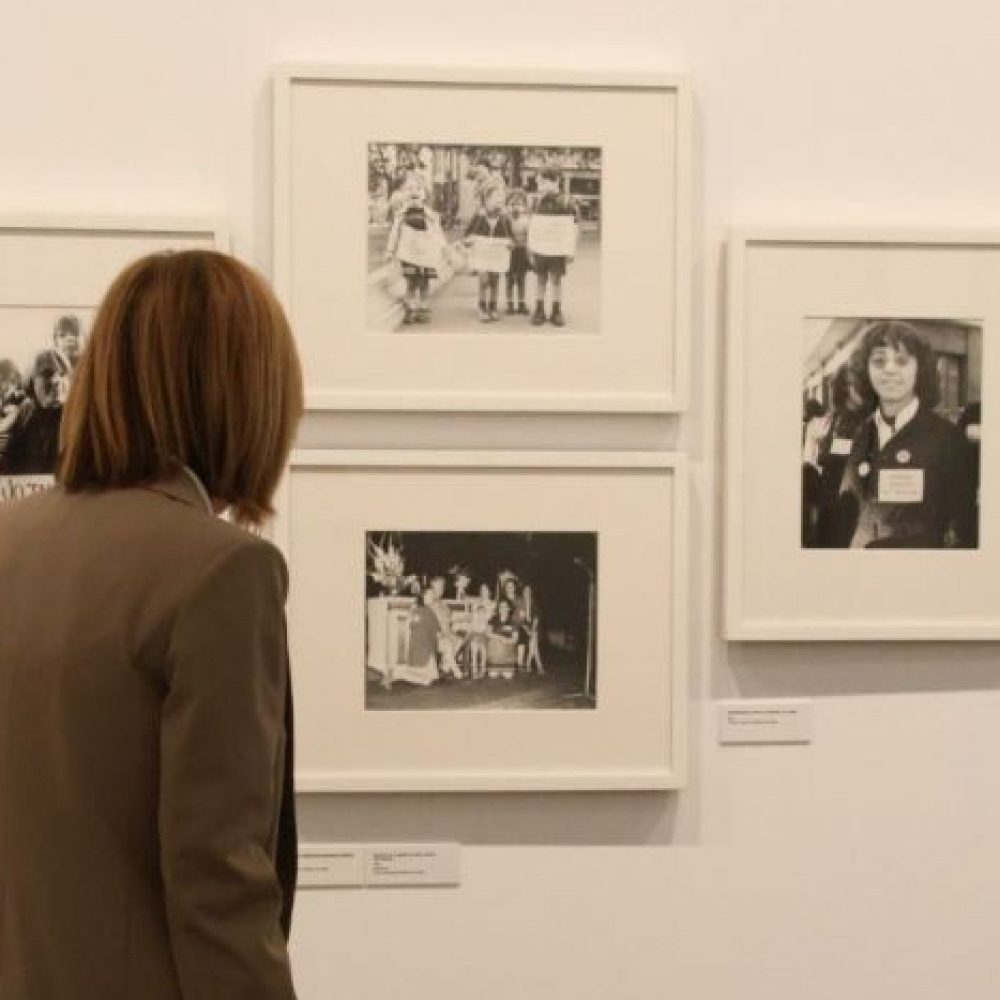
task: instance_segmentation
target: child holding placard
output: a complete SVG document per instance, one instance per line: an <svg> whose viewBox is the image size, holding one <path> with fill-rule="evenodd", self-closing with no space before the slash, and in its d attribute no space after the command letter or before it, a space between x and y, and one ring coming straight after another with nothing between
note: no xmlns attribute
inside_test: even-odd
<svg viewBox="0 0 1000 1000"><path fill-rule="evenodd" d="M438 216L427 204L428 194L424 177L412 171L403 185L390 232L385 255L387 262L398 258L406 283L403 322L406 326L414 322L425 323L430 321L430 310L427 304L430 280L437 275L436 267L445 246L445 241Z"/></svg>
<svg viewBox="0 0 1000 1000"><path fill-rule="evenodd" d="M526 276L529 269L528 240L529 218L527 193L520 188L510 192L507 197L507 208L511 226L513 244L511 250L510 266L506 275L506 296L507 312L528 315L528 309L526 303ZM515 307L515 292L518 300Z"/></svg>
<svg viewBox="0 0 1000 1000"><path fill-rule="evenodd" d="M546 168L539 173L537 180L538 192L529 226L528 239L529 261L536 274L536 306L532 318L533 325L542 325L546 322L545 302L549 281L552 288L551 322L560 328L566 324L562 308L562 282L568 263L572 262L575 250L577 213L571 201L559 192L560 174L556 169Z"/></svg>
<svg viewBox="0 0 1000 1000"><path fill-rule="evenodd" d="M478 272L479 289L478 306L478 315L481 322L496 321L499 317L497 306L499 290L500 274L508 272L510 261L509 247L514 238L510 218L503 213L505 190L502 184L495 184L483 195L483 212L474 216L467 229L465 242L468 247L473 248L473 269Z"/></svg>

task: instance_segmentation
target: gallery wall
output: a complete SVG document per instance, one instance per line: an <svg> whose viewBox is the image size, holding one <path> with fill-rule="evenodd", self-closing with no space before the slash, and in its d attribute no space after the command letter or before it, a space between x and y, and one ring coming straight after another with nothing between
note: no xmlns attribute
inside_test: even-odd
<svg viewBox="0 0 1000 1000"><path fill-rule="evenodd" d="M301 801L303 838L327 841L458 840L465 845L459 889L304 892L292 947L302 1000L416 998L641 998L786 1000L858 997L994 998L997 978L995 902L999 892L1000 659L997 644L859 643L727 645L720 640L723 244L729 224L1000 227L1000 136L996 128L1000 10L989 0L957 0L946 7L893 0L793 3L776 0L563 0L486 6L436 0L359 5L324 0L39 2L6 7L0 54L0 211L222 216L229 220L237 253L268 271L271 262L270 71L281 62L337 62L667 71L690 74L695 101L692 408L682 417L309 416L301 434L305 447L684 448L692 457L690 779L681 794L316 796ZM715 703L723 697L812 698L815 742L801 747L720 747L715 738Z"/></svg>

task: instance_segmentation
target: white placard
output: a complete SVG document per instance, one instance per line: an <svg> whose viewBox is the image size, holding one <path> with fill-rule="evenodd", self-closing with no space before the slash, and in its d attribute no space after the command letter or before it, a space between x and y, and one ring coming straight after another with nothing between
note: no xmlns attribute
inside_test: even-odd
<svg viewBox="0 0 1000 1000"><path fill-rule="evenodd" d="M460 849L457 843L440 844L379 845L365 848L365 881L368 886L456 886L460 884Z"/></svg>
<svg viewBox="0 0 1000 1000"><path fill-rule="evenodd" d="M509 239L479 236L472 236L471 243L469 265L470 270L484 272L505 273L509 270L511 253Z"/></svg>
<svg viewBox="0 0 1000 1000"><path fill-rule="evenodd" d="M421 267L440 268L445 245L444 239L436 228L417 230L403 224L400 229L399 242L396 254L399 261Z"/></svg>
<svg viewBox="0 0 1000 1000"><path fill-rule="evenodd" d="M365 850L359 846L330 844L332 845L300 845L298 868L298 885L302 888L343 888L360 887L364 886L365 864Z"/></svg>
<svg viewBox="0 0 1000 1000"><path fill-rule="evenodd" d="M548 256L574 256L576 251L578 227L572 215L536 215L530 217L528 233L528 248L530 252Z"/></svg>
<svg viewBox="0 0 1000 1000"><path fill-rule="evenodd" d="M921 503L924 498L924 469L884 469L879 471L878 480L878 501L884 503Z"/></svg>
<svg viewBox="0 0 1000 1000"><path fill-rule="evenodd" d="M785 700L773 701L751 700L733 700L720 703L718 707L718 739L720 744L802 744L812 742L812 703L805 700Z"/></svg>

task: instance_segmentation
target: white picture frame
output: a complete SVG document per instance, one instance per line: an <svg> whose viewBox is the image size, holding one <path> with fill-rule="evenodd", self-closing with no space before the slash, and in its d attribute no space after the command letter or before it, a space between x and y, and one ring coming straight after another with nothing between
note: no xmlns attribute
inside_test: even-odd
<svg viewBox="0 0 1000 1000"><path fill-rule="evenodd" d="M141 256L161 250L197 248L229 250L228 228L218 218L126 216L36 215L0 213L0 361L12 362L23 381L28 380L33 361L55 346L54 324L70 319L83 342L99 303L110 283L127 264ZM0 501L50 487L52 473L33 470L13 474L0 461ZM17 395L17 400L26 395L27 383ZM0 400L14 406L14 396ZM62 363L71 379L69 360Z"/></svg>
<svg viewBox="0 0 1000 1000"><path fill-rule="evenodd" d="M806 497L807 450L813 427L833 418L833 396L826 413L815 419L805 410L816 389L810 365L830 384L835 368L854 379L857 371L871 371L862 334L891 320L926 329L964 327L968 331L951 358L927 335L934 379L942 380L955 365L955 386L965 386L946 413L943 393L924 411L947 419L966 436L958 409L967 412L1000 390L1000 354L992 340L1000 326L1000 232L765 228L734 229L729 238L727 260L728 324L726 372L725 635L728 640L986 640L1000 638L1000 613L992 596L1000 566L1000 538L996 536L998 436L981 433L976 416L975 473L963 464L963 496L972 496L977 537L910 541L859 535L864 503L851 511L855 519L837 541L811 542ZM881 468L858 458L865 433L900 469L922 465L918 452L894 443L904 438L876 436L875 409L882 409L869 379L869 413L840 451L860 476L880 476L873 498L885 502ZM914 495L891 498L916 502L922 495L925 469L919 468ZM954 455L967 444L949 431L949 449ZM842 475L833 495L839 503L847 483Z"/></svg>
<svg viewBox="0 0 1000 1000"><path fill-rule="evenodd" d="M274 538L288 560L291 578L288 617L297 732L297 786L302 792L516 791L677 789L685 775L688 466L682 454L579 452L425 452L304 450L294 453L278 496ZM462 710L372 711L366 692L373 683L364 619L372 613L366 546L370 531L388 526L424 531L594 532L599 551L591 578L592 661L596 669L591 702L573 711L501 711L479 705ZM476 680L441 681L443 693L488 691L505 698L509 678L478 689Z"/></svg>
<svg viewBox="0 0 1000 1000"><path fill-rule="evenodd" d="M688 81L676 75L346 66L297 66L278 69L274 82L274 281L296 331L306 371L308 408L320 410L383 411L676 412L687 407L690 330L691 102ZM460 240L429 286L428 303L448 302L449 332L432 334L438 319L403 336L398 329L405 278L368 266L377 227L392 228L367 208L366 161L373 143L464 145L567 149L591 146L600 149L599 253L581 246L565 280L563 329L532 326L526 317L504 315L489 327L476 323L474 278L463 269ZM456 192L456 235L469 211L467 176L448 174ZM572 268L584 266L575 293L586 302L587 333L574 332Z"/></svg>

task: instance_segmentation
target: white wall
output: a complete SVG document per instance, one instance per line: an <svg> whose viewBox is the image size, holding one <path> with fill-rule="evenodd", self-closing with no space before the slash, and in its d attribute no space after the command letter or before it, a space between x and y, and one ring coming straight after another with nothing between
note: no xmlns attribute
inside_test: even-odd
<svg viewBox="0 0 1000 1000"><path fill-rule="evenodd" d="M62 0L4 1L0 42L0 211L222 213L233 223L237 253L267 268L270 261L269 70L280 61L468 63L688 72L696 95L695 405L681 427L674 419L311 418L302 441L337 446L525 445L544 447L686 447L696 462L691 784L681 795L325 797L302 803L304 834L313 839L457 838L467 843L465 883L458 891L303 894L293 948L302 999L645 998L776 1000L866 998L995 998L1000 978L995 904L1000 890L1000 781L1000 670L996 645L925 644L727 647L717 638L720 582L718 459L721 241L729 223L1000 226L1000 142L995 105L1000 86L1000 9L993 0L665 0L472 3L310 0ZM730 695L815 697L817 741L809 748L723 749L712 743L712 700Z"/></svg>

